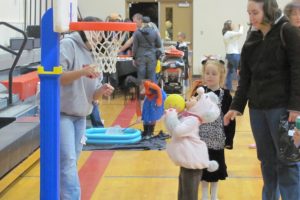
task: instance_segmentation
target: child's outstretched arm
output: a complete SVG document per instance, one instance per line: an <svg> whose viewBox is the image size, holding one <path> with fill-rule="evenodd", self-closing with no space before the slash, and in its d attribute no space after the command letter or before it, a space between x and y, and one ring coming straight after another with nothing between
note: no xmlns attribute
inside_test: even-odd
<svg viewBox="0 0 300 200"><path fill-rule="evenodd" d="M154 90L154 93L157 94L157 98L156 102L157 106L161 106L162 104L162 100L163 102L162 98L162 94L161 89L158 85L154 83L150 83L149 85L149 89Z"/></svg>
<svg viewBox="0 0 300 200"><path fill-rule="evenodd" d="M175 127L179 124L180 124L180 122L178 118L178 114L175 109L171 108L166 110L165 109L164 123L167 129L167 130L171 132L172 135L173 132Z"/></svg>

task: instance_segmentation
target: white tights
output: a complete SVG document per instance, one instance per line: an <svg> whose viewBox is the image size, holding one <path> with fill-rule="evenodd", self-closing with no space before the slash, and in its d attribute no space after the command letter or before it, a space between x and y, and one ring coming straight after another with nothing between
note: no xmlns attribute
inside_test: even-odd
<svg viewBox="0 0 300 200"><path fill-rule="evenodd" d="M202 200L208 200L209 193L208 195L209 187L209 182L210 184L210 190L211 200L217 200L217 194L218 186L218 182L211 182L201 181L202 189Z"/></svg>

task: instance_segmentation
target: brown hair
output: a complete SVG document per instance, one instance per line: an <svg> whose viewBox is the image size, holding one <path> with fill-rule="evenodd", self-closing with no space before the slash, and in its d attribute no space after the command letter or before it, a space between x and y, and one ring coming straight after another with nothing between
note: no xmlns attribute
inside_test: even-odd
<svg viewBox="0 0 300 200"><path fill-rule="evenodd" d="M102 22L103 20L97 17L92 16L88 16L79 21L88 22ZM86 43L88 40L84 32L85 31L79 31L79 33L84 43Z"/></svg>
<svg viewBox="0 0 300 200"><path fill-rule="evenodd" d="M290 18L291 14L294 9L300 9L300 4L299 0L298 2L296 1L294 1L289 3L285 6L284 10L284 14L289 18Z"/></svg>
<svg viewBox="0 0 300 200"><path fill-rule="evenodd" d="M274 23L276 20L281 14L282 13L278 6L277 1L275 0L248 0L258 3L263 3L263 8L264 16L263 23L268 24L274 24Z"/></svg>
<svg viewBox="0 0 300 200"><path fill-rule="evenodd" d="M231 20L227 20L226 22L225 20L222 31L223 36L227 31L231 31L232 29L231 24L232 26L232 21Z"/></svg>

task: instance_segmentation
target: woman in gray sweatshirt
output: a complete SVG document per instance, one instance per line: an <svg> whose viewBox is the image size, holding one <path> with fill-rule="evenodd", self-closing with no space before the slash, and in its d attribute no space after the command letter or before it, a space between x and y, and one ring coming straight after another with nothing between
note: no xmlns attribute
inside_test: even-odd
<svg viewBox="0 0 300 200"><path fill-rule="evenodd" d="M77 161L82 150L83 140L86 127L86 116L91 113L93 107L92 103L94 100L98 100L101 95L110 96L114 88L108 84L101 85L99 77L102 75L96 66L92 54L90 46L83 32L74 32L67 35L60 41L60 63L63 69L63 72L60 79L61 88L60 89L61 92L60 97L60 151L60 199L63 200L67 199L78 200L80 199L80 187L77 169Z"/></svg>

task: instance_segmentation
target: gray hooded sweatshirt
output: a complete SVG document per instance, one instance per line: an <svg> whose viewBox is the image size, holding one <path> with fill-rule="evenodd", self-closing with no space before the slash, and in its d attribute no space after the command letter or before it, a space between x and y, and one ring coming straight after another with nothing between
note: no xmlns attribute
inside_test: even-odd
<svg viewBox="0 0 300 200"><path fill-rule="evenodd" d="M61 91L60 95L60 99L61 113L68 115L75 116L82 116L84 117L90 114L92 110L92 106L93 96L96 89L101 86L100 79L93 79L86 77L81 77L70 84L66 85L60 87ZM85 65L93 64L95 62L93 58L92 53L86 46L80 36L78 32L74 32L67 35L60 41L60 63L62 67L64 72L71 71L79 70Z"/></svg>

